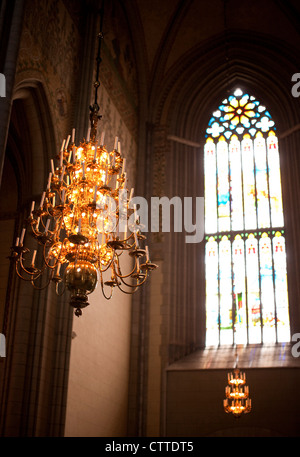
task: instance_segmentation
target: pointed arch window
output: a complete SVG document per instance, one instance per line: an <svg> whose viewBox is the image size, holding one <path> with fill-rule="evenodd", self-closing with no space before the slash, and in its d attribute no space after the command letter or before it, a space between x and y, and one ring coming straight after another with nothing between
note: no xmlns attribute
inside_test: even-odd
<svg viewBox="0 0 300 457"><path fill-rule="evenodd" d="M237 89L232 95L225 99L211 117L206 132L206 142L204 147L205 189L205 220L206 324L206 345L270 343L290 341L290 333L284 223L282 199L278 143L275 124L268 110L254 97Z"/></svg>

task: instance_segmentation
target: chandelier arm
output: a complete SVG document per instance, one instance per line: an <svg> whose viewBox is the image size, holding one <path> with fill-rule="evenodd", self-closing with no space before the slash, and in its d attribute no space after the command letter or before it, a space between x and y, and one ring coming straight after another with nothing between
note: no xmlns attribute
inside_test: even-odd
<svg viewBox="0 0 300 457"><path fill-rule="evenodd" d="M122 283L127 287L132 289L134 290L124 290L121 286L119 282L120 281L116 281L116 284L119 290L123 293L128 294L126 295L131 295L136 292L136 291L138 288L138 286L136 285L133 286L128 284L121 278L120 278Z"/></svg>
<svg viewBox="0 0 300 457"><path fill-rule="evenodd" d="M40 215L39 217L39 221L36 219L32 219L32 221L30 221L32 231L35 238L37 238L43 233L39 231L38 228L37 228L41 219ZM36 228L33 227L36 226Z"/></svg>
<svg viewBox="0 0 300 457"><path fill-rule="evenodd" d="M143 277L142 281L141 281L134 285L128 284L125 280L124 282L124 278L120 277L119 278L124 285L130 288L132 288L136 290L137 290L138 287L142 285L146 281L148 274L147 272L146 272L144 277ZM139 279L138 277L137 279Z"/></svg>
<svg viewBox="0 0 300 457"><path fill-rule="evenodd" d="M53 207L50 202L48 197L48 205L46 210L46 214L51 217L53 216Z"/></svg>
<svg viewBox="0 0 300 457"><path fill-rule="evenodd" d="M133 295L136 291L138 288L137 286L134 290L130 291L126 291L122 288L121 288L119 284L117 284L118 289L123 293L129 295Z"/></svg>
<svg viewBox="0 0 300 457"><path fill-rule="evenodd" d="M56 261L54 265L50 265L49 260L49 252L51 248L55 245L55 242L51 242L51 244L48 250L48 252L46 256L46 251L47 241L44 246L43 253L44 262L48 268L52 269L53 271L57 266L59 262L60 264L59 259L56 259ZM62 247L61 248L62 250Z"/></svg>
<svg viewBox="0 0 300 457"><path fill-rule="evenodd" d="M42 213L40 218L40 222L42 225L42 226L44 229L45 231L46 225L44 223L44 219L45 213ZM42 233L41 231L40 233Z"/></svg>
<svg viewBox="0 0 300 457"><path fill-rule="evenodd" d="M22 271L23 271L27 274L31 276L33 275L33 271L29 270L28 267L25 267L23 261L23 254L21 254L19 258L17 263L19 263ZM37 274L37 278L43 273L44 269L40 270L37 270L36 268ZM18 275L21 277L24 277L22 276Z"/></svg>
<svg viewBox="0 0 300 457"><path fill-rule="evenodd" d="M46 284L42 286L39 286L41 287L35 285L34 281L35 281L42 275L38 275L40 276L35 278L31 281L33 287L37 290L43 290L48 287L50 283L52 278L51 277L48 279Z"/></svg>
<svg viewBox="0 0 300 457"><path fill-rule="evenodd" d="M113 255L109 262L105 267L106 268L102 269L100 260L98 257L97 263L99 271L101 273L101 277L103 272L104 274L111 266L114 259L114 258L115 253L113 249Z"/></svg>
<svg viewBox="0 0 300 457"><path fill-rule="evenodd" d="M136 270L137 265L136 258L135 259L135 263L133 268L130 273L123 275L122 274L119 261L119 258L117 258L117 272L114 268L114 270L116 274L120 279L125 278L131 277L132 275ZM118 256L120 255L116 253L117 257Z"/></svg>
<svg viewBox="0 0 300 457"><path fill-rule="evenodd" d="M131 292L127 292L123 290L120 286L121 282L120 284L118 280L119 278L123 284L129 288L133 288L136 289L132 292L135 292L137 289L137 285L132 286L132 285L126 283L123 278L119 277L117 273L115 268L115 264L113 263L111 266L112 272L111 281L108 281L109 284L107 285L111 285L111 287L117 286L122 292L127 293L133 293Z"/></svg>
<svg viewBox="0 0 300 457"><path fill-rule="evenodd" d="M31 282L32 280L32 278L27 278L22 275L19 270L18 265L19 264L21 263L18 260L15 265L16 274L17 274L19 278L27 282ZM21 265L21 271L24 272L29 275L32 275L32 273L31 273L24 268L24 270Z"/></svg>
<svg viewBox="0 0 300 457"><path fill-rule="evenodd" d="M63 295L66 289L65 284L63 281L60 281L56 283L55 288L56 295L61 296ZM62 291L60 293L58 289L59 288L59 284L62 283L63 285Z"/></svg>
<svg viewBox="0 0 300 457"><path fill-rule="evenodd" d="M135 244L134 239L134 235L132 232L131 235L127 238L124 240L121 241L125 242L125 250L129 250L133 248ZM130 244L127 242L131 239L129 238L133 238L133 242L134 243Z"/></svg>
<svg viewBox="0 0 300 457"><path fill-rule="evenodd" d="M111 292L109 296L107 295L106 294L104 288L103 277L101 272L100 274L101 279L100 281L102 293L105 298L106 299L108 300L112 298L112 290L113 292L112 288L113 289L111 286Z"/></svg>
<svg viewBox="0 0 300 457"><path fill-rule="evenodd" d="M65 246L66 240L62 240L64 241L61 243L58 237L58 241L55 242L60 244L60 249L59 253L57 257L57 263L61 263L60 264L64 263L62 260L63 255L62 257L63 248L65 248Z"/></svg>
<svg viewBox="0 0 300 457"><path fill-rule="evenodd" d="M19 277L23 280L27 282L31 282L32 286L36 289L40 289L41 290L47 287L48 287L49 283L50 283L51 277L50 278L46 285L41 288L37 287L34 282L41 277L44 271L45 271L45 267L40 270L36 269L32 265L32 270L30 270L24 266L23 262L20 258L16 263L16 272L18 276ZM31 277L28 278L24 277L20 272L18 267L18 263L22 269L20 270L24 272Z"/></svg>
<svg viewBox="0 0 300 457"><path fill-rule="evenodd" d="M99 270L101 273L105 273L111 266L112 261L110 261L108 265L103 269L101 268L100 263L100 261L98 264Z"/></svg>
<svg viewBox="0 0 300 457"><path fill-rule="evenodd" d="M123 278L120 278L122 283L127 287L130 288L135 289L131 291L127 291L122 288L118 282L117 280L116 284L117 286L121 292L127 294L131 295L136 292L141 285L143 285L147 278L148 274L147 271L145 275L145 276L142 281L134 285L127 284L124 280Z"/></svg>

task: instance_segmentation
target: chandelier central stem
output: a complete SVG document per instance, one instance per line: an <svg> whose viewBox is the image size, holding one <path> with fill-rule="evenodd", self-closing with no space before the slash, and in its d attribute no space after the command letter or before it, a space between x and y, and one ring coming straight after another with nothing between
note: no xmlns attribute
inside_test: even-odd
<svg viewBox="0 0 300 457"><path fill-rule="evenodd" d="M103 28L104 6L104 0L100 10L100 31L97 36L98 40L98 47L96 59L96 78L94 84L95 95L94 98L94 104L90 106L90 138L92 142L96 142L98 120L100 120L102 116L98 114L100 109L98 102L98 90L100 86L99 73L100 65L102 61L101 54L101 46L104 35L103 34Z"/></svg>

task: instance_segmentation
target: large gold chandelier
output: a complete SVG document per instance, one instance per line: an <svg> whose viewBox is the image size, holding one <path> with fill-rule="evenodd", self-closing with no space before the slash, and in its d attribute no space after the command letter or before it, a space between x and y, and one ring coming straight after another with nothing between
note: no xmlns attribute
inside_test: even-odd
<svg viewBox="0 0 300 457"><path fill-rule="evenodd" d="M251 399L249 397L249 388L246 384L246 378L245 373L240 371L237 365L238 358L236 354L236 365L234 371L228 374L228 384L225 389L226 399L223 400L224 409L226 413L232 413L236 418L240 417L243 413L246 414L250 412L252 407L251 403Z"/></svg>
<svg viewBox="0 0 300 457"><path fill-rule="evenodd" d="M25 280L30 281L35 288L43 289L53 282L57 294L62 295L67 287L71 294L70 304L75 308L75 315L80 316L83 308L88 305L88 295L95 290L99 277L103 295L109 300L115 287L126 293L134 293L146 280L150 271L158 267L150 261L148 246L143 247L145 240L135 208L130 206L133 190L129 193L126 184L126 160L122 155L120 142L115 137L114 148L108 151L104 143L104 132L101 133L101 139L97 141L97 125L100 118L97 100L97 92L100 85L99 78L100 52L102 36L102 25L98 45L96 80L94 84L95 92L95 102L90 108L90 126L86 138L76 147L75 140L75 130L64 140L60 151L56 158L57 164L51 159L51 168L46 189L43 193L39 205L33 202L28 220L32 235L41 247L42 256L37 255L37 247L30 255L30 250L24 246L25 227L12 249L12 255L18 276ZM132 258L128 272L124 273L121 265L127 252ZM47 276L46 283L42 284L41 277ZM105 281L104 275L109 276Z"/></svg>

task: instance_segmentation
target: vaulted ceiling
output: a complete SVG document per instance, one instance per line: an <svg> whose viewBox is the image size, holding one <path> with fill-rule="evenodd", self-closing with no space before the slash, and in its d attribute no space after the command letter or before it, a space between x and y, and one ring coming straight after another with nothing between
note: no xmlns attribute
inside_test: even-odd
<svg viewBox="0 0 300 457"><path fill-rule="evenodd" d="M214 107L210 104L213 97L218 99L236 84L245 84L248 90L255 90L258 97L265 103L270 103L279 109L290 96L292 75L300 70L298 59L300 51L300 2L295 0L206 0L104 0L104 23L105 41L118 72L138 110L144 112L148 122L159 122L170 124L170 116L173 112L182 113L187 109L195 119L201 118L201 112L210 112ZM83 8L91 4L95 11L99 11L103 0L63 0L73 16L79 18ZM290 117L297 116L296 100L292 100L294 112ZM285 114L283 109L279 121L284 121ZM185 121L177 116L181 127ZM288 128L289 120L284 128ZM194 130L200 128L196 124Z"/></svg>
<svg viewBox="0 0 300 457"><path fill-rule="evenodd" d="M194 49L217 36L227 32L238 31L247 33L249 41L257 34L263 34L267 37L284 42L287 47L299 49L300 45L299 25L300 21L300 4L296 0L288 1L266 0L262 1L258 0L247 1L233 0L151 0L151 2L143 0L136 0L135 2L129 1L124 2L126 9L137 8L143 34L140 38L144 43L148 71L151 78L158 64L163 59L165 73Z"/></svg>
<svg viewBox="0 0 300 457"><path fill-rule="evenodd" d="M203 106L206 110L205 95L211 96L217 90L226 91L233 81L243 81L250 86L260 86L261 95L274 93L276 89L285 93L286 97L290 92L292 74L299 71L298 58L300 47L300 3L295 0L286 1L278 0L254 0L250 1L230 0L154 0L150 2L145 0L123 1L124 8L128 17L135 45L143 61L144 73L143 82L151 111L156 112L158 117L162 116L160 104L172 104L171 97L178 99L178 109L184 109L182 105L193 105L194 100L198 101L200 92ZM283 60L278 61L278 53Z"/></svg>

